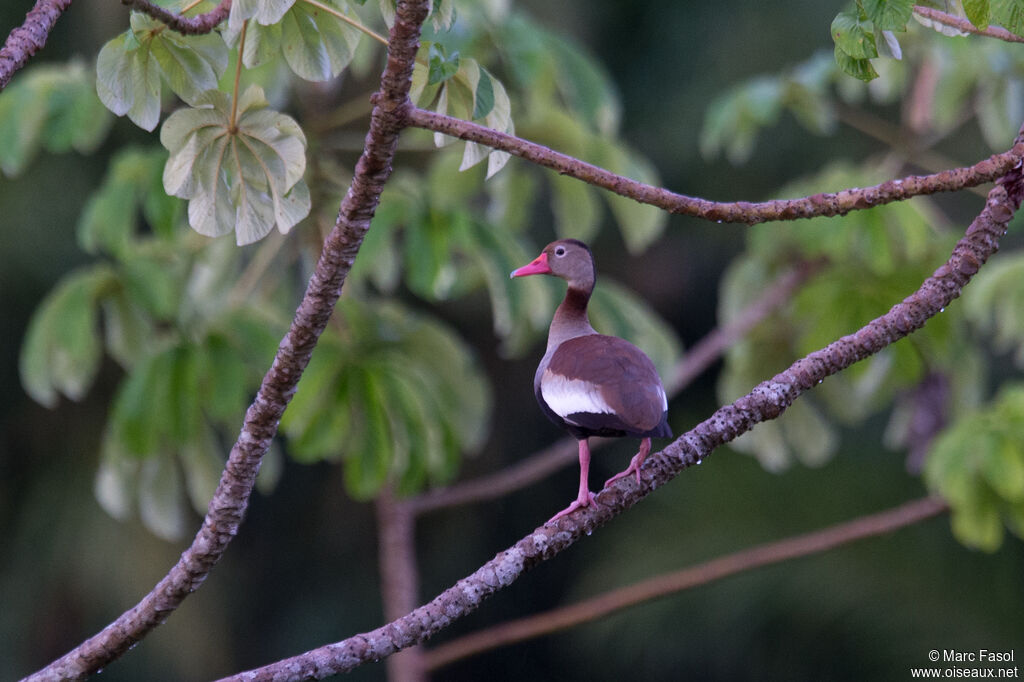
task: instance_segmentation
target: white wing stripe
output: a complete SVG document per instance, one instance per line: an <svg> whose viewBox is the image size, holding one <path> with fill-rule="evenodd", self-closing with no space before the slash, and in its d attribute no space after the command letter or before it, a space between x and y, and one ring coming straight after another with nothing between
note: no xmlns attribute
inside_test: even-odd
<svg viewBox="0 0 1024 682"><path fill-rule="evenodd" d="M615 414L614 410L606 403L597 386L593 383L578 379L570 379L554 373L549 370L544 372L541 382L541 393L544 400L553 412L564 418L571 414L582 413Z"/></svg>

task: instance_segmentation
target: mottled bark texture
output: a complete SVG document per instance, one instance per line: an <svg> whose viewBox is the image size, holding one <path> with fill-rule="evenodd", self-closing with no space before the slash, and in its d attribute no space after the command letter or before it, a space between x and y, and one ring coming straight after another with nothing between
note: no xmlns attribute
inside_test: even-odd
<svg viewBox="0 0 1024 682"><path fill-rule="evenodd" d="M470 122L414 107L408 114L411 125L502 150L553 170L646 204L656 206L672 213L692 216L721 223L745 223L751 225L770 221L842 215L854 210L859 210L907 199L914 196L959 190L992 181L1008 172L1024 157L1024 144L1019 142L1010 150L990 157L970 167L952 169L929 175L890 180L871 187L846 189L835 193L820 193L808 197L757 202L716 202L680 194L632 180L529 141Z"/></svg>
<svg viewBox="0 0 1024 682"><path fill-rule="evenodd" d="M911 295L862 328L801 359L781 373L755 387L749 394L721 408L659 453L649 456L641 472L641 484L628 476L598 494L599 507L588 507L540 527L426 604L377 629L226 679L252 682L317 679L352 670L366 662L380 660L404 648L418 644L478 608L483 600L518 579L526 570L554 556L633 505L689 467L698 464L716 448L732 440L761 422L778 417L795 399L829 377L914 332L961 294L961 289L996 250L1007 225L1024 198L1024 178L1019 160L989 193L985 206L954 248L951 257ZM1024 128L1015 143L1024 143Z"/></svg>
<svg viewBox="0 0 1024 682"><path fill-rule="evenodd" d="M235 443L201 529L171 571L136 605L99 633L28 679L34 680L77 679L97 671L122 654L154 628L164 622L179 604L200 586L240 527L263 455L277 431L279 421L295 390L299 379L330 316L377 205L385 182L391 173L391 164L403 118L400 110L406 105L415 55L419 45L420 26L427 14L428 0L400 1L390 39L388 60L377 95L364 151L358 162L352 185L342 202L335 227L325 241L323 251L290 328L279 347L272 364L252 405L248 409L239 438Z"/></svg>
<svg viewBox="0 0 1024 682"><path fill-rule="evenodd" d="M0 91L6 88L14 73L22 67L37 52L44 46L59 17L70 5L72 0L38 0L26 16L24 23L12 30L0 51Z"/></svg>
<svg viewBox="0 0 1024 682"><path fill-rule="evenodd" d="M201 34L208 33L228 17L232 4L231 0L223 0L213 9L208 12L190 17L186 17L182 15L168 10L147 0L121 0L123 4L134 10L144 13L162 22L177 32L184 34Z"/></svg>

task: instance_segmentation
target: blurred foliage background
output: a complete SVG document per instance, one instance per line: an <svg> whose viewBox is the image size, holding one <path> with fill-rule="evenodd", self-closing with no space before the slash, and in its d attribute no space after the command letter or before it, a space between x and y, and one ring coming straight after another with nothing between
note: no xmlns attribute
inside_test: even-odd
<svg viewBox="0 0 1024 682"><path fill-rule="evenodd" d="M427 134L410 131L342 303L288 414L241 533L201 590L142 644L104 672L106 679L207 679L258 665L378 626L382 620L372 497L390 474L400 493L498 471L558 437L533 403L531 379L558 288L533 281L508 284L506 273L558 234L591 240L601 273L594 324L639 341L663 368L798 260L826 258L827 268L671 405L671 423L678 434L791 361L883 312L939 264L983 200L967 191L828 220L744 227L660 217L513 160L485 184L479 168L457 175L463 145L435 151ZM46 139L38 157L5 137L0 184L0 321L0 538L0 658L5 678L34 670L96 631L143 595L175 561L197 525L223 457L308 276L309 249L333 220L346 172L361 144L367 111L336 106L372 89L381 61L357 50L342 87L275 88L279 74L246 74L308 130L313 214L288 235L241 248L182 229L184 202L148 200L167 153L131 122L88 108L81 78L44 72L71 59L88 75L102 46L128 27L119 3L80 0L62 17L45 50L11 84L65 91L84 139ZM953 528L943 519L659 600L563 633L494 651L443 669L437 679L623 679L901 679L934 648L1006 650L1024 645L1024 549L1016 535L1024 492L1017 364L1020 230L1011 229L1002 252L941 319L867 364L828 382L789 413L687 473L593 537L532 572L438 639L540 611L714 556L891 506L928 491L912 452L928 446L906 426L922 387L937 377L950 399L928 480L964 510ZM1007 147L1024 113L1024 61L1018 48L978 38L942 37L913 23L902 44L905 60L877 59L880 78L867 85L835 72L829 28L840 6L816 3L572 2L521 2L489 39L527 57L513 60L469 29L433 36L450 51L475 59L507 88L517 133L687 194L726 201L798 196L970 163ZM575 468L494 502L428 514L416 526L424 601L562 508L574 489ZM553 108L536 54L550 54L578 78ZM624 441L597 456L595 481L623 468L635 443ZM0 7L0 31L20 24L28 5ZM375 414L336 408L354 403L398 406ZM475 113L452 85L449 110ZM274 305L245 309L249 286ZM354 672L354 679L384 679L383 665ZM0 100L7 121L33 114ZM107 337L88 341L102 318ZM389 462L359 455L389 451ZM548 32L523 32L527 20Z"/></svg>

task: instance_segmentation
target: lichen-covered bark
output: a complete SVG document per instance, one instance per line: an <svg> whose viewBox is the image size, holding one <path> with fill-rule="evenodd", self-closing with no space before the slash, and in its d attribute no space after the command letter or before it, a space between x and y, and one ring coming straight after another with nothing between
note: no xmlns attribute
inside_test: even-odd
<svg viewBox="0 0 1024 682"><path fill-rule="evenodd" d="M12 30L0 51L0 91L6 88L14 73L22 67L37 52L44 46L59 17L70 5L72 0L38 0L26 16L25 22L20 26Z"/></svg>

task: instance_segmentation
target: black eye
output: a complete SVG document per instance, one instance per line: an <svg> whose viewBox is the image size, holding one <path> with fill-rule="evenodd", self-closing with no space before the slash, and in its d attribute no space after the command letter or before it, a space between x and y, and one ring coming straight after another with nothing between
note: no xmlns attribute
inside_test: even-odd
<svg viewBox="0 0 1024 682"><path fill-rule="evenodd" d="M554 252L556 256L564 256L566 252L566 251L565 247L561 246L557 246Z"/></svg>

